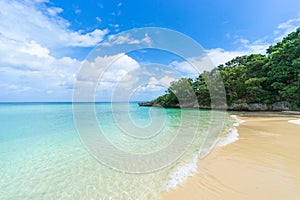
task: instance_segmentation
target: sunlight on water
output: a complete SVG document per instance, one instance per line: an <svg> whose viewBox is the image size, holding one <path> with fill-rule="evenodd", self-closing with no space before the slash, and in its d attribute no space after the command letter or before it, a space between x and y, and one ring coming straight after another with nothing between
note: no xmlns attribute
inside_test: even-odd
<svg viewBox="0 0 300 200"><path fill-rule="evenodd" d="M44 104L0 104L0 113L0 199L159 199L162 191L166 190L171 180L177 180L171 177L179 168L193 162L195 156L206 153L213 143L209 143L199 152L205 139L204 134L209 128L210 111L186 110L192 118L194 112L200 112L201 120L199 132L193 143L179 160L167 167L151 173L134 174L117 171L100 163L92 156L88 152L82 144L76 131L72 115L72 104L66 103ZM96 113L100 124L107 137L122 149L136 153L142 147L149 147L144 151L150 150L154 151L169 143L174 133L178 132L178 125L181 109L166 109L167 117L165 123L166 127L160 136L150 141L145 140L143 144L136 144L123 136L118 136L116 125L111 114L110 104L106 103L96 104ZM131 118L141 127L150 125L153 119L149 118L149 107L139 107L134 102L130 106ZM185 124L185 126L192 127L196 124ZM116 114L121 114L121 110Z"/></svg>

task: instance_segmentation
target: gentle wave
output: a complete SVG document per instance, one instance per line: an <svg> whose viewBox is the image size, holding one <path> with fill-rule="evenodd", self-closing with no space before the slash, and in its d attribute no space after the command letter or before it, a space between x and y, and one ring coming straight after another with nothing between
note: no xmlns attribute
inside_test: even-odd
<svg viewBox="0 0 300 200"><path fill-rule="evenodd" d="M209 152L216 140L215 135L210 135L209 140L213 140L214 143L206 142L206 130L210 130L210 119L213 114L209 111L201 111L201 122L198 127L199 133L190 147L180 159L175 163L173 168L165 168L152 173L140 174L122 173L101 164L88 153L82 144L77 134L72 116L72 104L11 104L1 105L0 114L1 123L0 130L0 154L0 163L1 175L0 186L6 193L1 194L1 199L15 199L21 196L26 198L53 199L57 198L70 199L78 198L85 199L158 199L162 191L175 189L177 185L182 184L191 176L197 173L197 161ZM115 142L122 141L117 130L110 104L102 103L96 105L97 116L102 127ZM181 121L181 109L168 109L166 133L173 133L178 130L178 126ZM149 121L148 113L150 108L146 107L141 108L134 104L130 104L130 113L143 124ZM199 114L196 110L184 110L188 117L184 124L185 138L196 126L194 121L188 119ZM166 134L152 143L145 144L154 146L168 140L174 134ZM226 126L227 130L235 121L226 116ZM119 109L114 113L121 115L127 114L118 103ZM86 108L80 111L85 114ZM81 105L85 107L86 103Z"/></svg>
<svg viewBox="0 0 300 200"><path fill-rule="evenodd" d="M175 190L178 185L182 185L188 178L189 177L194 176L197 171L197 163L199 159L201 152L199 152L192 160L191 162L186 164L182 166L178 169L171 175L170 180L166 186L165 191ZM240 119L235 115L230 115L231 118L234 119L234 122L227 133L220 137L216 145L222 147L237 141L239 136L238 131L236 127L245 122L245 121Z"/></svg>
<svg viewBox="0 0 300 200"><path fill-rule="evenodd" d="M194 157L194 158L191 163L186 164L181 167L172 175L170 180L167 185L165 190L167 191L174 190L177 186L178 185L182 185L187 179L189 177L193 176L197 171L197 164L199 157L198 155Z"/></svg>
<svg viewBox="0 0 300 200"><path fill-rule="evenodd" d="M222 138L221 136L217 144L217 146L218 146L222 147L232 143L238 140L239 138L239 136L238 131L236 127L237 127L241 124L245 122L245 121L238 118L237 117L236 115L231 115L230 117L234 119L236 121L233 123L233 127L230 128L227 134L225 134Z"/></svg>

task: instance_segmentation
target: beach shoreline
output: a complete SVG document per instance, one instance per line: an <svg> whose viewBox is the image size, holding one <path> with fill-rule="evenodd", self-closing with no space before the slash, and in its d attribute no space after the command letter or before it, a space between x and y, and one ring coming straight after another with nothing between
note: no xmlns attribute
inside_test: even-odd
<svg viewBox="0 0 300 200"><path fill-rule="evenodd" d="M300 150L300 144L299 146L300 136L299 115L292 113L237 113L239 120L246 121L236 128L238 129L239 139L233 143L223 146L216 146L210 154L196 163L198 167L197 172L194 176L188 178L184 184L178 185L176 189L163 193L163 199L198 199L264 199L268 198L273 199L300 199L300 160L297 155Z"/></svg>

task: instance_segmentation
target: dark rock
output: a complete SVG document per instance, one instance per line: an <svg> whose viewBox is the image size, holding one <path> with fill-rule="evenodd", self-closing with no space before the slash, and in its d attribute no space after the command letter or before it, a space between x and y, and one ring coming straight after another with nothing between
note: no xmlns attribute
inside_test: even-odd
<svg viewBox="0 0 300 200"><path fill-rule="evenodd" d="M276 111L284 111L291 110L291 104L289 102L281 101L283 102L278 102L274 103L269 106L269 110Z"/></svg>
<svg viewBox="0 0 300 200"><path fill-rule="evenodd" d="M149 107L153 106L153 103L151 102L139 102L138 105L141 106L149 106Z"/></svg>
<svg viewBox="0 0 300 200"><path fill-rule="evenodd" d="M223 105L211 105L211 109L218 110L225 110L229 109L227 105L225 104Z"/></svg>
<svg viewBox="0 0 300 200"><path fill-rule="evenodd" d="M248 104L244 103L240 104L233 103L232 105L228 107L229 110L240 111L248 111L249 109L249 108Z"/></svg>
<svg viewBox="0 0 300 200"><path fill-rule="evenodd" d="M179 105L179 104L177 105L181 107L179 108L197 108L200 106L196 103L198 102L184 102Z"/></svg>
<svg viewBox="0 0 300 200"><path fill-rule="evenodd" d="M168 108L191 108L208 109L223 110L242 111L287 111L292 110L292 105L288 102L283 102L285 101L281 102L277 102L269 105L261 103L250 103L252 104L243 103L239 104L235 103L229 106L225 105L220 105L216 106L216 105L207 106L199 105L196 103L191 102L187 102L180 104L169 105ZM150 106L161 107L161 105L155 104L152 102L141 102L140 101L139 106Z"/></svg>
<svg viewBox="0 0 300 200"><path fill-rule="evenodd" d="M253 104L248 104L248 110L251 111L266 111L268 110L268 106L266 104L258 103L251 103Z"/></svg>

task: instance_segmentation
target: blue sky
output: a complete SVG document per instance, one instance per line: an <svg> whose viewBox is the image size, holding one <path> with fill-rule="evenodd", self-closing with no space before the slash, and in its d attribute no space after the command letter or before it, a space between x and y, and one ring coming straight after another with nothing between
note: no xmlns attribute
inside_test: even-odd
<svg viewBox="0 0 300 200"><path fill-rule="evenodd" d="M119 33L134 28L149 27L163 27L184 33L202 45L205 51L215 65L225 62L237 56L252 53L265 53L266 48L300 26L300 0L254 0L250 1L230 0L211 1L207 0L184 0L161 1L155 0L147 1L121 0L117 1L109 0L98 1L92 0L79 1L59 0L25 0L21 1L11 0L2 0L0 4L1 9L0 14L0 101L71 101L75 79L85 58L99 43ZM146 57L135 52L123 55L117 66L110 72L124 77L124 69L132 69L126 65L134 65L142 68L141 63L146 60L154 60L161 59L161 64L176 68L185 69L187 63L180 58L171 60L152 52ZM164 88L155 86L167 86L175 77L155 73L151 68L153 74L149 73L140 90L145 91L132 100L148 100L164 92ZM110 89L114 84L108 75L107 81L97 88L97 100L106 101L111 99ZM145 35L144 41L152 40ZM136 78L133 73L130 77Z"/></svg>

